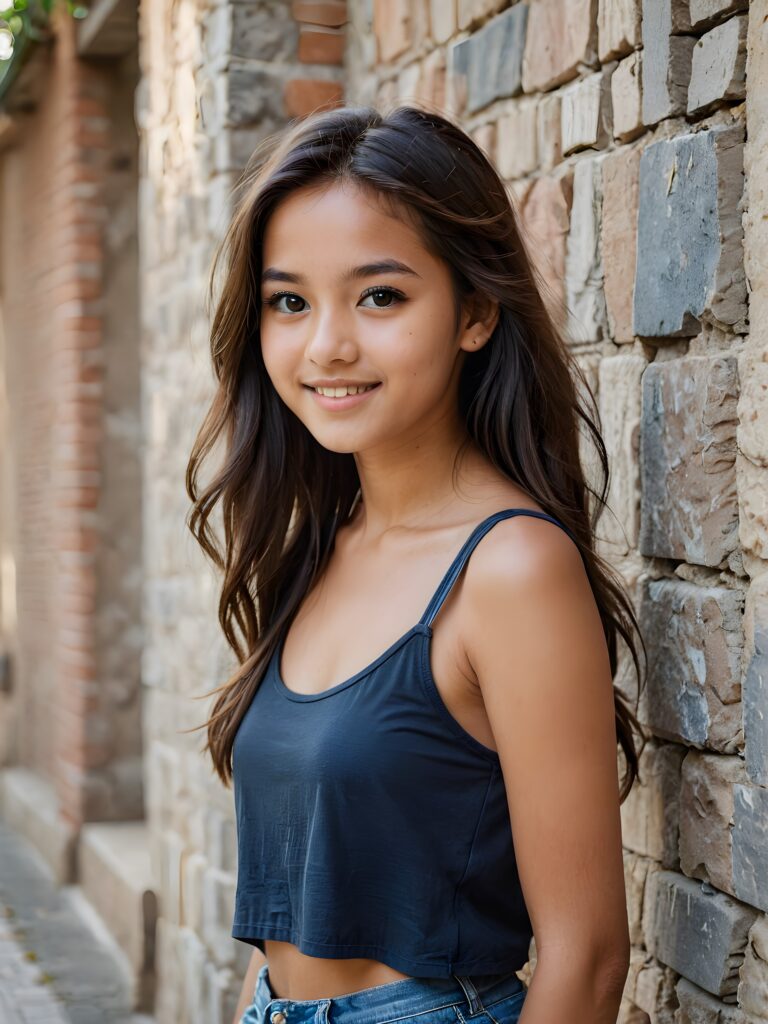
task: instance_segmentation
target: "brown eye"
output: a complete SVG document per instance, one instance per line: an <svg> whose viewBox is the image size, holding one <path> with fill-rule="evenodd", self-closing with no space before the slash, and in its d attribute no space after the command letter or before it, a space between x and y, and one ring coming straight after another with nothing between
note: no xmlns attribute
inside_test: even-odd
<svg viewBox="0 0 768 1024"><path fill-rule="evenodd" d="M364 292L364 298L373 297L375 302L376 308L389 308L401 301L405 298L401 293L394 289L386 287L373 287ZM382 297L391 301L381 303L377 300Z"/></svg>

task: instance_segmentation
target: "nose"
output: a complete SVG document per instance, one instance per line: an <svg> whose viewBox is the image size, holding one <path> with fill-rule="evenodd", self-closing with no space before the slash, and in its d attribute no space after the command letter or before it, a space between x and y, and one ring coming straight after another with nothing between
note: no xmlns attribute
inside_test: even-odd
<svg viewBox="0 0 768 1024"><path fill-rule="evenodd" d="M353 362L357 357L358 349L352 331L343 316L329 309L326 313L319 315L309 327L309 334L305 348L305 356L308 361L319 366L329 365L335 361Z"/></svg>

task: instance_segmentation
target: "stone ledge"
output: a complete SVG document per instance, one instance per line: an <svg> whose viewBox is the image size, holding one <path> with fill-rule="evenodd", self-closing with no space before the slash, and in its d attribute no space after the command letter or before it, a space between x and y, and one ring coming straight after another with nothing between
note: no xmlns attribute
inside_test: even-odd
<svg viewBox="0 0 768 1024"><path fill-rule="evenodd" d="M58 884L67 884L74 879L75 848L77 840L75 829L60 817L58 798L52 785L36 773L21 767L5 768L0 774L0 815L12 829L31 842L48 864Z"/></svg>

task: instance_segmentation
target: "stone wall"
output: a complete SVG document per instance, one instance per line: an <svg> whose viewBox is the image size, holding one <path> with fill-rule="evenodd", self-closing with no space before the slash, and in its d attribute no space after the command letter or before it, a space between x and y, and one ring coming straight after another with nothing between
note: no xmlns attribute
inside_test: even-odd
<svg viewBox="0 0 768 1024"><path fill-rule="evenodd" d="M144 625L145 742L149 821L159 898L157 946L158 994L156 1013L159 1024L230 1024L252 948L231 938L236 862L232 795L213 775L209 759L200 756L205 733L179 733L204 721L211 703L195 699L221 682L234 667L217 621L218 580L208 568L184 522L189 508L183 475L195 435L213 391L203 301L211 259L231 213L231 189L258 141L317 106L340 101L345 5L277 2L217 3L159 1L141 5L140 37L142 80L137 101L142 158L140 193L140 270L142 294L142 381L144 433Z"/></svg>
<svg viewBox="0 0 768 1024"><path fill-rule="evenodd" d="M640 712L649 740L641 763L644 779L621 809L633 952L621 1018L622 1024L768 1021L768 737L765 683L768 653L766 340L768 128L768 4L720 0L536 0L510 4L504 0L379 0L353 5L347 100L434 104L459 120L496 163L509 188L552 305L598 397L612 475L610 509L598 530L600 548L623 573L640 616L651 660Z"/></svg>

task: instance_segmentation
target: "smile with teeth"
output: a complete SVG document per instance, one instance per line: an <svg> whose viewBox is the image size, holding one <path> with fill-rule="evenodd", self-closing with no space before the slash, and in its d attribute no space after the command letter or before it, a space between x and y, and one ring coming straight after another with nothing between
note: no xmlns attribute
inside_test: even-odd
<svg viewBox="0 0 768 1024"><path fill-rule="evenodd" d="M328 397L337 398L344 397L348 395L353 395L367 391L377 386L375 383L370 385L358 386L332 387L315 387L311 389L319 394Z"/></svg>

